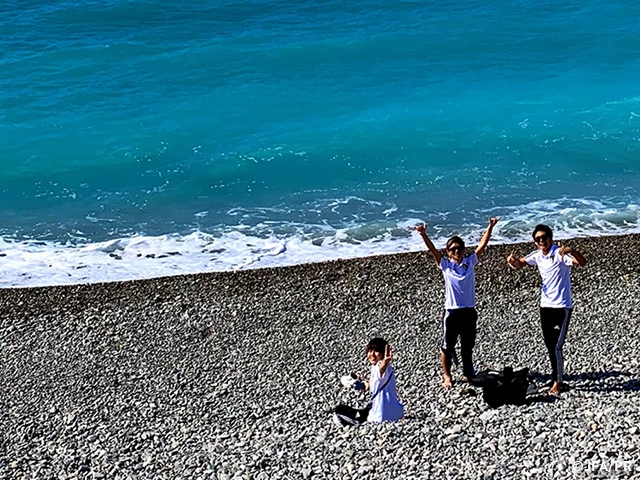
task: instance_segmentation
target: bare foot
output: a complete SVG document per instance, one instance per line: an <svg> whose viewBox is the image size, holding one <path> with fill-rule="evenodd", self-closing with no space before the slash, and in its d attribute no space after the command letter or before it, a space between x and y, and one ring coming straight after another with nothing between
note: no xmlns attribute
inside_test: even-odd
<svg viewBox="0 0 640 480"><path fill-rule="evenodd" d="M562 385L560 383L556 382L554 382L550 390L549 391L549 395L558 396L559 396L562 389Z"/></svg>
<svg viewBox="0 0 640 480"><path fill-rule="evenodd" d="M452 380L450 376L445 375L444 378L443 383L442 385L444 389L451 389L452 387Z"/></svg>

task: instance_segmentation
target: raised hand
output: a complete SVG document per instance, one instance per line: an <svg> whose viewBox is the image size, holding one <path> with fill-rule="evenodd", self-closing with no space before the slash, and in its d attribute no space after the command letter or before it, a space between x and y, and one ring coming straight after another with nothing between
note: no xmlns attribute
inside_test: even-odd
<svg viewBox="0 0 640 480"><path fill-rule="evenodd" d="M388 363L392 361L393 357L391 346L388 344L387 343L385 350L385 355L383 359L385 361Z"/></svg>
<svg viewBox="0 0 640 480"><path fill-rule="evenodd" d="M476 255L479 257L481 256L489 242L493 229L499 220L499 217L491 217L489 220L489 224L480 241L475 251Z"/></svg>
<svg viewBox="0 0 640 480"><path fill-rule="evenodd" d="M439 264L441 260L441 255L440 253L426 233L427 224L423 222L415 226L415 230L419 233L423 240L425 244L431 253L436 263Z"/></svg>
<svg viewBox="0 0 640 480"><path fill-rule="evenodd" d="M557 246L559 247L559 251L560 255L564 257L565 254L572 254L573 252L574 251L570 247L563 245L559 242L557 242Z"/></svg>
<svg viewBox="0 0 640 480"><path fill-rule="evenodd" d="M379 367L380 375L383 376L388 366L392 360L393 358L391 347L388 343L385 348L385 352L383 357L379 364L378 363Z"/></svg>
<svg viewBox="0 0 640 480"><path fill-rule="evenodd" d="M508 265L514 268L518 266L519 263L517 258L515 256L513 251L512 251L506 260L507 260Z"/></svg>
<svg viewBox="0 0 640 480"><path fill-rule="evenodd" d="M581 266L585 266L587 262L586 258L578 251L570 247L561 244L557 242L559 248L559 252L563 259L565 255L569 255L572 260L573 264Z"/></svg>

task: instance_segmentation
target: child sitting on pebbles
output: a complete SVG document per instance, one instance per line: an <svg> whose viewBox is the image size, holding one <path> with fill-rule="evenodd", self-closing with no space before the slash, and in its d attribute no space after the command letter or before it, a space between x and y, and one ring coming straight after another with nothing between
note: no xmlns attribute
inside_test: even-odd
<svg viewBox="0 0 640 480"><path fill-rule="evenodd" d="M367 345L367 358L371 366L369 381L362 381L349 375L341 378L343 385L359 390L368 390L371 394L370 402L365 409L357 409L344 405L338 405L335 410L333 418L334 422L341 426L361 424L365 422L380 423L386 421L396 421L402 419L404 415L403 405L398 401L394 370L391 364L393 358L391 347L387 341L381 338L372 338Z"/></svg>
<svg viewBox="0 0 640 480"><path fill-rule="evenodd" d="M490 218L488 226L473 254L465 255L465 245L463 240L457 236L450 237L446 244L446 251L449 258L443 256L426 234L426 224L421 224L415 227L433 256L436 263L443 273L445 285L445 311L443 321L443 332L440 358L444 373L443 386L446 390L452 387L451 367L452 361L456 361L455 348L458 337L460 338L463 373L466 380L471 380L475 375L472 358L472 351L475 344L477 319L475 292L475 280L474 269L489 241L493 229L499 218Z"/></svg>

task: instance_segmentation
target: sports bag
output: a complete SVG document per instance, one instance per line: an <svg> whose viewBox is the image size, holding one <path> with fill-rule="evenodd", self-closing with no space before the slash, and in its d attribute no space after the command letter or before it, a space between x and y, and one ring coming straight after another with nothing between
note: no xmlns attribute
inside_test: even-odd
<svg viewBox="0 0 640 480"><path fill-rule="evenodd" d="M526 402L526 394L529 386L528 373L528 368L524 368L515 372L512 367L504 367L503 371L487 370L478 373L471 382L474 385L483 388L483 400L493 409L505 404L522 405Z"/></svg>

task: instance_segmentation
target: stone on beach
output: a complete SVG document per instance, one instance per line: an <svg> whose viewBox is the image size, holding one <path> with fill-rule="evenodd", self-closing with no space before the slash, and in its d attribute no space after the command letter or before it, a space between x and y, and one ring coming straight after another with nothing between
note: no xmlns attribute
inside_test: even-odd
<svg viewBox="0 0 640 480"><path fill-rule="evenodd" d="M0 478L261 478L373 478L586 478L640 477L640 352L640 261L637 256L640 236L627 236L566 240L585 254L590 264L572 271L575 307L564 352L570 390L553 402L540 393L529 405L488 409L480 395L472 395L455 369L453 390L442 391L438 352L444 294L442 276L427 253L411 253L262 270L182 276L131 282L62 287L0 290ZM549 365L538 322L539 276L534 269L509 270L504 259L511 250L523 255L533 248L529 244L489 246L477 271L479 327L475 356L476 368L509 366L532 368L541 393L549 379ZM370 337L380 335L393 344L399 393L408 417L399 423L340 429L331 423L329 412L336 403L363 404L364 398L341 386L339 376L352 371L367 372L363 348Z"/></svg>

